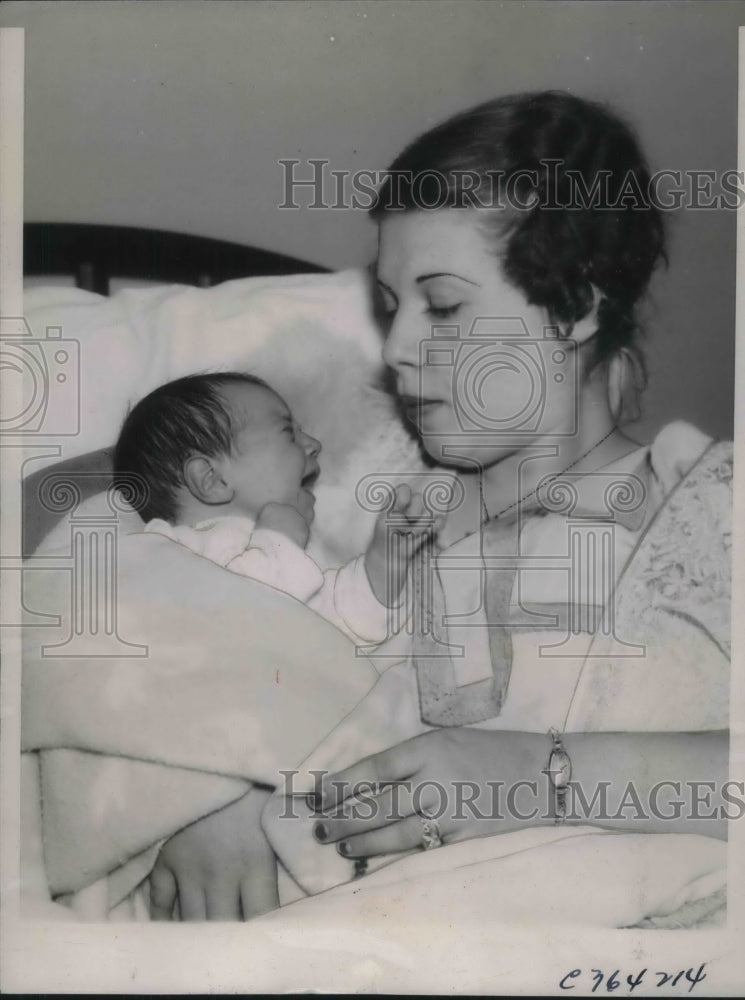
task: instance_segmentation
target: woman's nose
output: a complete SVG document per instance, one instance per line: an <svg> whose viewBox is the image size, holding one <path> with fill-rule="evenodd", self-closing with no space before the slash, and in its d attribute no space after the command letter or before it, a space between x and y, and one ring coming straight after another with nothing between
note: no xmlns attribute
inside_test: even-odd
<svg viewBox="0 0 745 1000"><path fill-rule="evenodd" d="M405 322L402 314L398 313L390 325L387 338L384 344L382 353L383 359L387 365L395 370L405 367L415 367L419 365L420 344L421 338L409 323Z"/></svg>

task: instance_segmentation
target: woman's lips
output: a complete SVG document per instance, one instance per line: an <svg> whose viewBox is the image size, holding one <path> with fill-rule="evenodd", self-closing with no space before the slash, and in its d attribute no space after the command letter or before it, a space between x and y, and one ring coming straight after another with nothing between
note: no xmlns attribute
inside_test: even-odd
<svg viewBox="0 0 745 1000"><path fill-rule="evenodd" d="M442 400L417 397L405 397L401 397L401 402L406 416L411 422L418 423L432 414L438 408L444 404Z"/></svg>

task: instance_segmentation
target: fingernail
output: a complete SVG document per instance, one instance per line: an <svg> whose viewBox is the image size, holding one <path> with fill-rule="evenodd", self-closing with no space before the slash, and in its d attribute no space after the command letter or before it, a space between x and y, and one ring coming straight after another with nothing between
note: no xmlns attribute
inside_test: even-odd
<svg viewBox="0 0 745 1000"><path fill-rule="evenodd" d="M337 850L340 855L344 857L349 857L350 853L350 846L347 841L342 841L337 844Z"/></svg>
<svg viewBox="0 0 745 1000"><path fill-rule="evenodd" d="M318 793L312 792L314 793L308 793L306 797L306 802L309 808L314 812L319 812L321 807L321 802L320 797Z"/></svg>
<svg viewBox="0 0 745 1000"><path fill-rule="evenodd" d="M324 843L327 839L329 835L328 829L325 823L321 822L316 822L314 825L312 830L314 838L320 843Z"/></svg>

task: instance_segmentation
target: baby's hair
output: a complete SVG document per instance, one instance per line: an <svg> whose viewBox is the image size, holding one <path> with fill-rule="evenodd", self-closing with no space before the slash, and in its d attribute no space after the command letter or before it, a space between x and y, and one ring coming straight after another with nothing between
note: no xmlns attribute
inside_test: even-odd
<svg viewBox="0 0 745 1000"><path fill-rule="evenodd" d="M546 308L551 321L570 334L573 325L589 313L594 303L593 285L604 295L599 305L594 364L611 357L621 348L632 347L637 328L635 306L646 290L657 261L666 259L662 214L653 195L649 168L633 130L613 111L601 104L555 90L512 95L487 102L454 116L418 138L397 157L370 213L378 221L397 209L464 208L512 203L518 210L482 213L486 224L493 218L497 249L505 277L524 293L529 303ZM592 203L597 191L607 204Z"/></svg>
<svg viewBox="0 0 745 1000"><path fill-rule="evenodd" d="M262 379L246 373L226 372L220 373L191 375L160 386L137 403L126 416L114 452L114 486L120 486L127 494L136 493L135 507L146 522L156 517L172 522L178 514L177 495L184 482L184 467L187 460L195 454L213 457L230 454L235 435L241 428L236 426L234 414L222 390L232 385L244 385L271 388ZM134 491L127 488L132 483L132 476L139 477L143 489Z"/></svg>

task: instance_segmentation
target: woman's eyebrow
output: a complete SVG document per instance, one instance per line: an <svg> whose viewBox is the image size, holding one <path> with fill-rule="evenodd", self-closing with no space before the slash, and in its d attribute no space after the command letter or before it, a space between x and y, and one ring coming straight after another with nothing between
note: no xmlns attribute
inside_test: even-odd
<svg viewBox="0 0 745 1000"><path fill-rule="evenodd" d="M435 272L422 275L416 278L416 283L420 284L433 278L444 277L453 277L464 282L477 287L481 287L479 283L466 278L460 275L450 272Z"/></svg>

